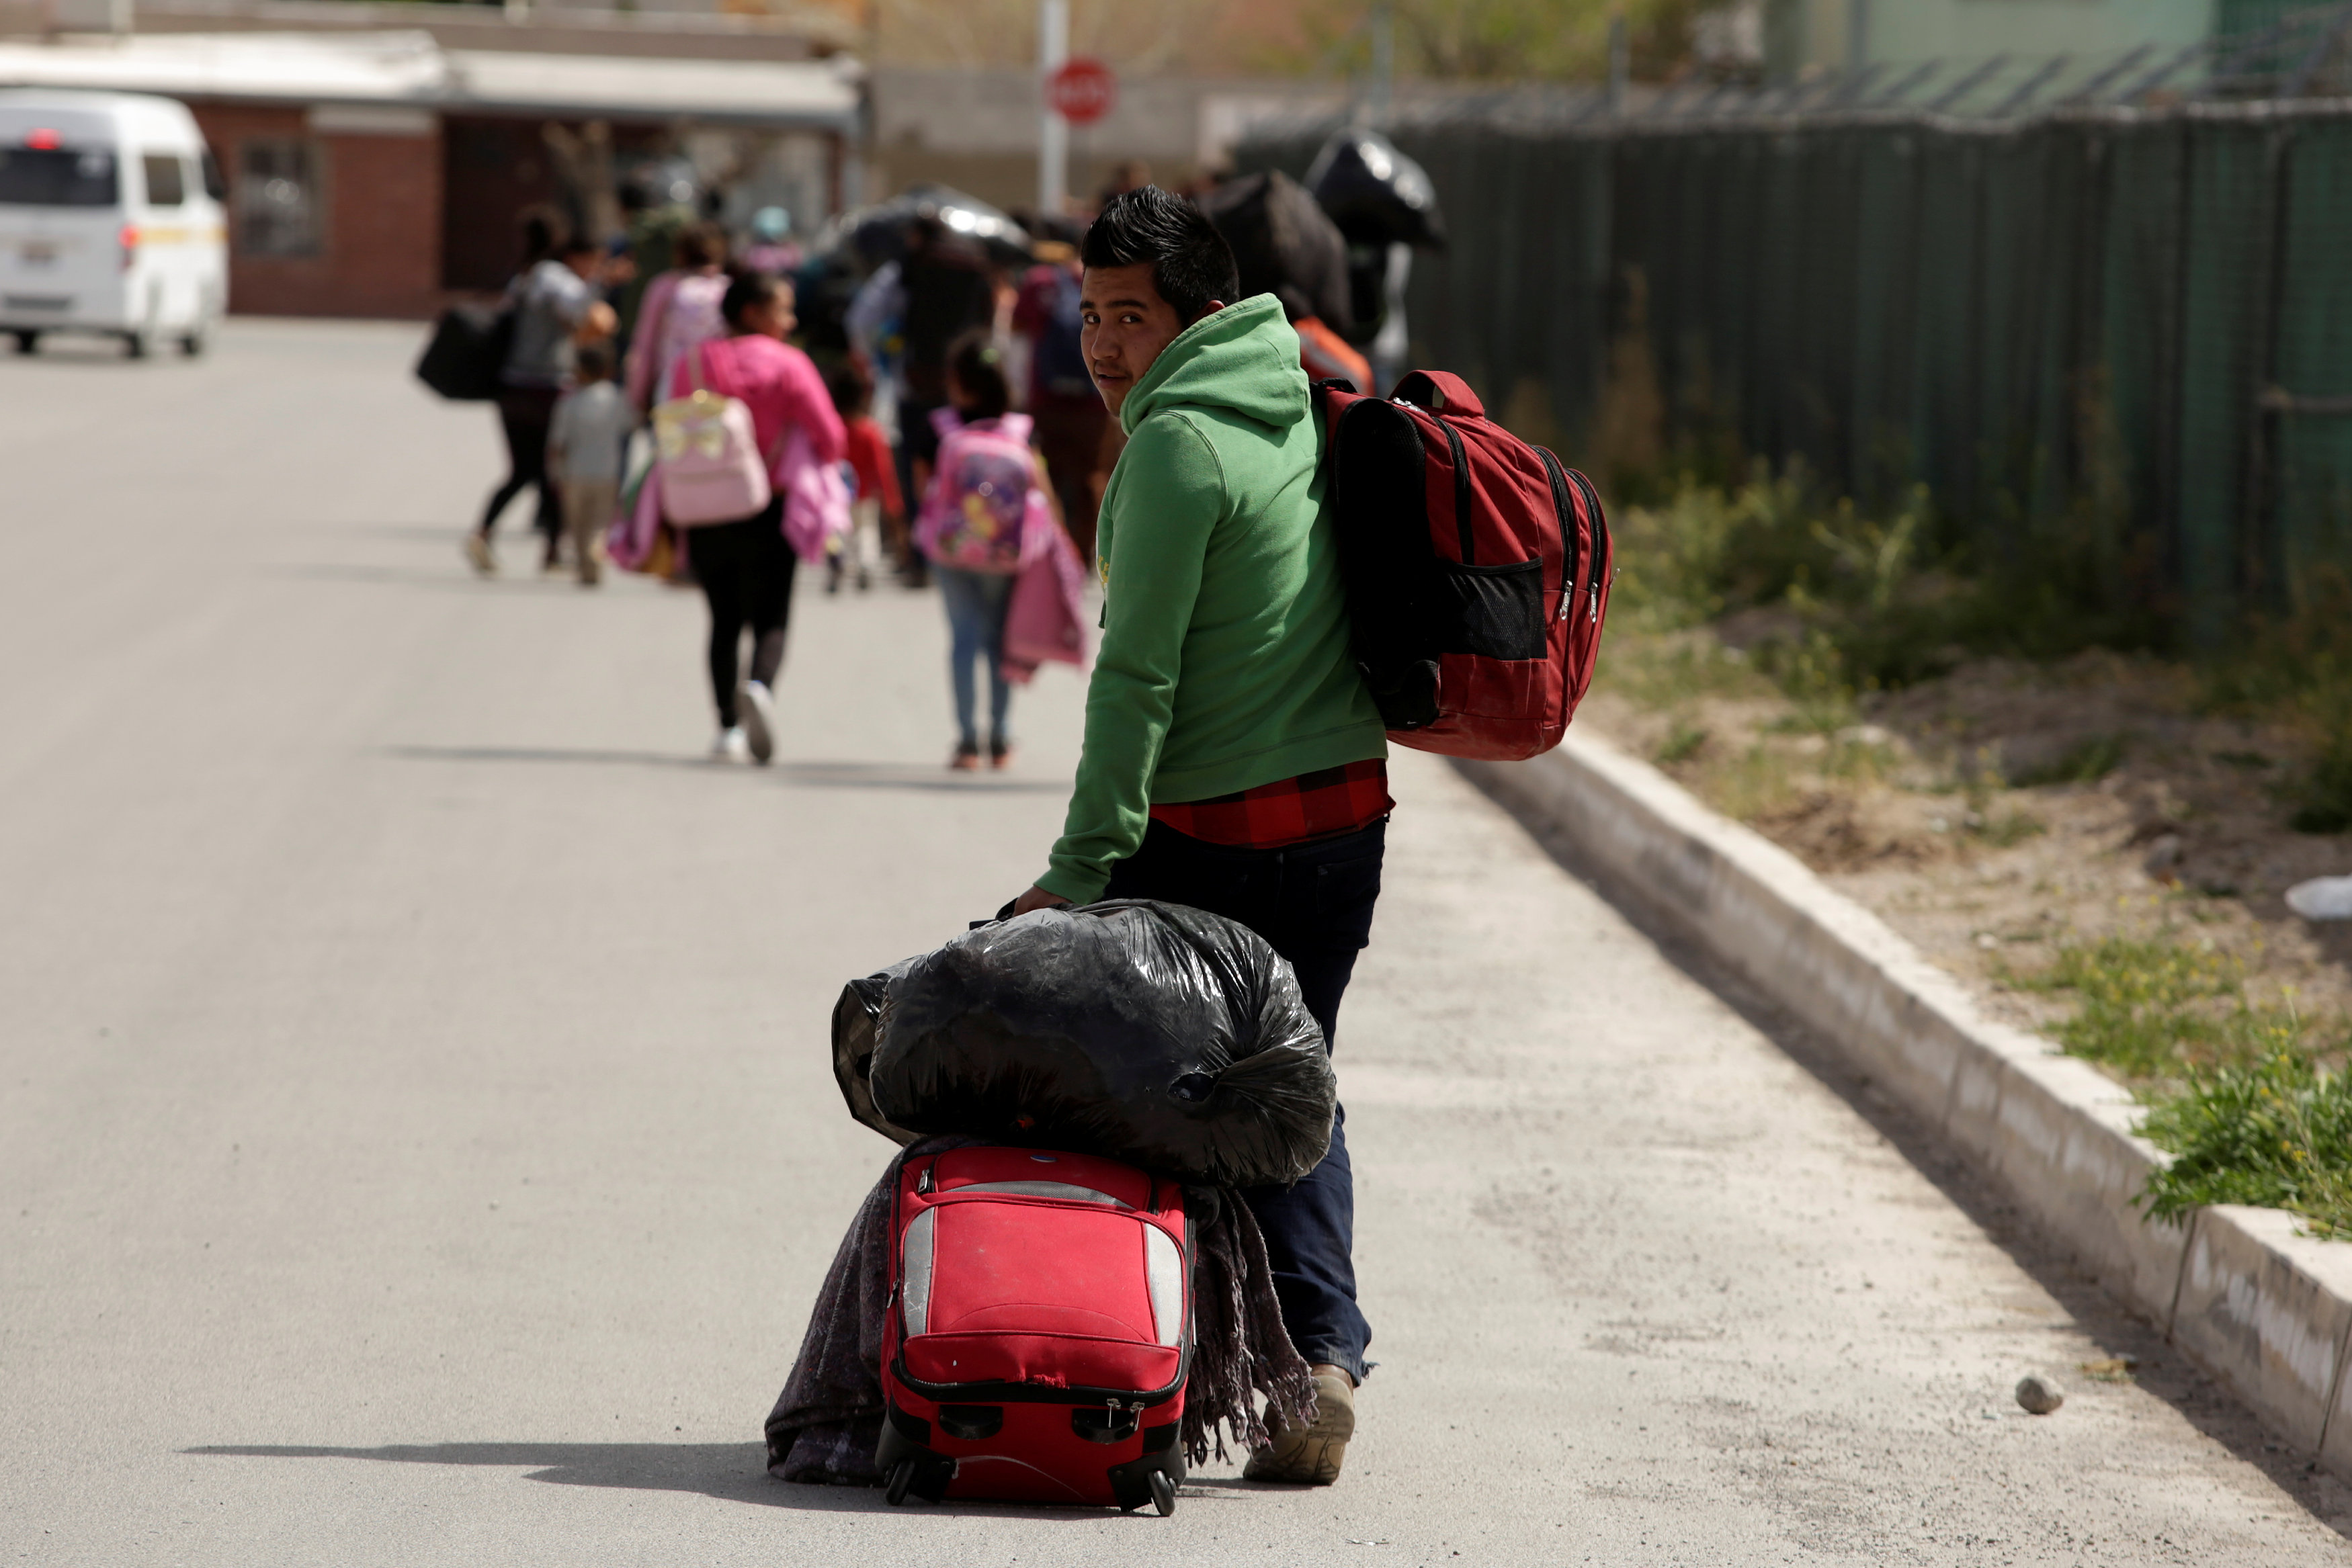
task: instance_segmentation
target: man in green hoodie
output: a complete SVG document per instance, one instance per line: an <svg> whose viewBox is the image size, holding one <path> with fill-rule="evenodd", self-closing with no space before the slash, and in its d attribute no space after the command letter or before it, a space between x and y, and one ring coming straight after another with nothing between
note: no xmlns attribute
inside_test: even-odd
<svg viewBox="0 0 2352 1568"><path fill-rule="evenodd" d="M1319 435L1296 335L1273 295L1240 301L1233 253L1196 207L1153 186L1112 198L1083 242L1082 343L1095 384L1129 439L1103 495L1098 539L1105 628L1087 699L1084 749L1063 835L1016 912L1110 897L1151 897L1208 909L1254 928L1290 962L1328 1044L1355 958L1369 939L1389 813L1383 725L1354 664L1333 528L1324 514ZM1265 1233L1286 1327L1314 1370L1319 1414L1308 1427L1282 1429L1247 1465L1249 1479L1327 1485L1337 1478L1349 1437L1370 1333L1354 1298L1351 1176L1340 1114L1327 1158L1297 1185L1244 1194Z"/></svg>

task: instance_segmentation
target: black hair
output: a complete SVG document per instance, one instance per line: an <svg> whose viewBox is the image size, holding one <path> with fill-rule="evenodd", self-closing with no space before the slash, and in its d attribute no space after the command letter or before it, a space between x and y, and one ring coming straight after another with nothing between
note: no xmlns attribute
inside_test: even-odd
<svg viewBox="0 0 2352 1568"><path fill-rule="evenodd" d="M956 338L948 350L947 363L950 375L971 406L961 411L974 419L992 419L1003 416L1011 407L1010 388L1003 370L998 351L986 329L973 329Z"/></svg>
<svg viewBox="0 0 2352 1568"><path fill-rule="evenodd" d="M725 232L715 223L697 222L682 227L672 240L673 266L681 268L696 268L722 263L727 259L728 246Z"/></svg>
<svg viewBox="0 0 2352 1568"><path fill-rule="evenodd" d="M601 248L595 242L581 235L570 235L559 240L552 248L552 256L559 260L566 260L583 254L598 254Z"/></svg>
<svg viewBox="0 0 2352 1568"><path fill-rule="evenodd" d="M602 341L580 345L575 351L575 367L583 382L599 382L610 378L614 371L614 360L611 349Z"/></svg>
<svg viewBox="0 0 2352 1568"><path fill-rule="evenodd" d="M1188 326L1204 314L1212 301L1233 301L1239 292L1238 267L1228 243L1193 204L1156 186L1147 185L1110 197L1086 235L1080 252L1086 266L1097 267L1151 264L1153 287L1174 308L1181 321Z"/></svg>
<svg viewBox="0 0 2352 1568"><path fill-rule="evenodd" d="M730 281L720 305L721 315L730 328L741 329L745 313L772 300L786 285L773 273L746 269L733 269L728 275Z"/></svg>
<svg viewBox="0 0 2352 1568"><path fill-rule="evenodd" d="M873 388L871 380L853 363L844 362L826 373L824 379L829 395L837 413L845 420L866 414L870 411Z"/></svg>
<svg viewBox="0 0 2352 1568"><path fill-rule="evenodd" d="M526 267L561 253L559 248L568 241L569 229L559 213L544 205L526 209L520 216L520 225Z"/></svg>

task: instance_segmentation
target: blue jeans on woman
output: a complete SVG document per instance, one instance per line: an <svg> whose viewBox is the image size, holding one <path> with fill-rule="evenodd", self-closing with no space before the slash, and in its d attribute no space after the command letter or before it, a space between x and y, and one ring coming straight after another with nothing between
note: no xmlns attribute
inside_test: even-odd
<svg viewBox="0 0 2352 1568"><path fill-rule="evenodd" d="M1105 898L1151 898L1208 910L1252 928L1292 966L1307 1009L1323 1029L1328 1051L1336 1041L1336 1019L1359 954L1367 944L1381 885L1385 821L1340 836L1283 848L1240 849L1207 843L1154 821L1135 855L1114 863ZM1247 1189L1241 1194L1262 1227L1284 1322L1297 1350L1308 1363L1340 1365L1360 1383L1370 1368L1363 1356L1371 1333L1357 1301L1352 1256L1353 1181L1340 1112L1335 1116L1328 1153L1312 1172L1293 1186Z"/></svg>
<svg viewBox="0 0 2352 1568"><path fill-rule="evenodd" d="M975 659L985 663L991 699L991 752L999 756L1010 748L1009 686L1002 673L1002 643L1010 596L1015 579L1009 574L983 573L940 566L934 569L950 633L950 667L958 727L960 751L978 754L977 693L973 666Z"/></svg>

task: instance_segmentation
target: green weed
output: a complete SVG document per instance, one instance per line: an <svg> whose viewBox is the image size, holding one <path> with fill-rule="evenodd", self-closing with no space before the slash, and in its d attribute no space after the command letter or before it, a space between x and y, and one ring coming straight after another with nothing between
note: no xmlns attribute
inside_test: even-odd
<svg viewBox="0 0 2352 1568"><path fill-rule="evenodd" d="M2339 570L2318 574L2304 589L2295 612L2255 623L2233 654L2208 667L2203 674L2203 700L2212 708L2284 723L2307 737L2312 747L2309 762L2280 788L2294 829L2309 833L2336 833L2352 830L2352 575ZM2221 759L2246 766L2233 755Z"/></svg>
<svg viewBox="0 0 2352 1568"><path fill-rule="evenodd" d="M1654 759L1661 765L1671 766L1684 762L1698 753L1706 744L1710 734L1705 727L1692 726L1678 720L1666 739L1657 749Z"/></svg>
<svg viewBox="0 0 2352 1568"><path fill-rule="evenodd" d="M2174 1157L2168 1167L2152 1175L2138 1201L2152 1218L2176 1219L2204 1205L2226 1203L2284 1208L2305 1218L2315 1234L2352 1239L2352 1073L2326 1071L2306 1052L2288 1048L2243 1064L2191 1072L2184 1091L2154 1103L2141 1132Z"/></svg>
<svg viewBox="0 0 2352 1568"><path fill-rule="evenodd" d="M1758 743L1711 773L1708 796L1721 810L1739 821L1753 821L1783 810L1796 797L1797 789L1788 760L1778 750Z"/></svg>
<svg viewBox="0 0 2352 1568"><path fill-rule="evenodd" d="M2003 974L2006 983L2040 993L2072 992L2079 1002L2075 1012L2053 1031L2065 1051L2111 1067L2131 1081L2152 1082L2179 1079L2185 1071L2247 1062L2303 1041L2305 1026L2290 1009L2252 1003L2245 994L2243 967L2236 959L2212 947L2184 945L2167 933L2152 938L2112 936L2092 944L2061 944L2047 968L2032 975Z"/></svg>
<svg viewBox="0 0 2352 1568"><path fill-rule="evenodd" d="M2019 771L2010 781L2018 788L2095 782L2115 770L2123 761L2127 747L2126 737L2120 736L2096 736L2043 764Z"/></svg>
<svg viewBox="0 0 2352 1568"><path fill-rule="evenodd" d="M1972 831L1979 840L1996 848L2008 848L2047 831L2047 825L2038 818L2021 810L2013 810L1991 816L1976 815Z"/></svg>

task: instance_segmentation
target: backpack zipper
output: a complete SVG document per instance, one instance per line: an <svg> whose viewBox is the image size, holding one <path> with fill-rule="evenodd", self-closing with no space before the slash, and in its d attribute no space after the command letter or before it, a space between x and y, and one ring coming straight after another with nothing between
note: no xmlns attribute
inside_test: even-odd
<svg viewBox="0 0 2352 1568"><path fill-rule="evenodd" d="M1545 467L1548 482L1551 488L1563 543L1563 565L1559 606L1554 620L1565 621L1571 612L1581 562L1573 501L1570 493L1570 485L1564 466L1549 448L1537 447Z"/></svg>
<svg viewBox="0 0 2352 1568"><path fill-rule="evenodd" d="M1449 420L1433 412L1431 416L1436 419L1448 442L1454 468L1455 500L1461 564L1475 564L1474 533L1471 517L1472 491L1468 474L1465 445Z"/></svg>
<svg viewBox="0 0 2352 1568"><path fill-rule="evenodd" d="M1589 481L1580 475L1576 476L1591 514L1594 540L1593 567L1588 590L1588 621L1597 626L1599 591L1604 584L1612 544L1600 499Z"/></svg>

